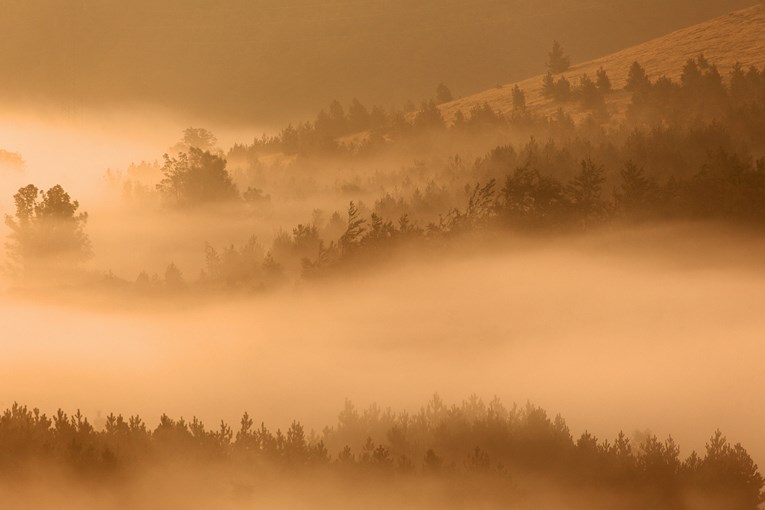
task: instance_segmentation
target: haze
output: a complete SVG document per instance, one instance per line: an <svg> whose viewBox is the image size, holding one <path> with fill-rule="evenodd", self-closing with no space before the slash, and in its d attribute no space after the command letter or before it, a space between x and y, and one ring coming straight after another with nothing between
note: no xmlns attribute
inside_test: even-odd
<svg viewBox="0 0 765 510"><path fill-rule="evenodd" d="M13 508L145 508L358 508L624 508L757 510L765 500L759 466L765 463L763 372L765 321L765 56L765 4L750 1L658 2L333 2L149 2L0 2L0 62L8 77L0 86L0 212L5 217L0 296L0 499Z"/></svg>

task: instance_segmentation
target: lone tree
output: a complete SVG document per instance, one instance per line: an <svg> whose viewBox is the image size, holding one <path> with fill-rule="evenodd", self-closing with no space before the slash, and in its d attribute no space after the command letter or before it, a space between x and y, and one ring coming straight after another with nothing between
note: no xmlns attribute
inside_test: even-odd
<svg viewBox="0 0 765 510"><path fill-rule="evenodd" d="M453 95L449 88L445 84L441 83L437 86L436 95L436 103L441 104L449 102L453 100Z"/></svg>
<svg viewBox="0 0 765 510"><path fill-rule="evenodd" d="M165 178L156 186L167 204L179 207L192 207L205 204L228 201L238 197L238 191L226 169L226 160L217 155L192 147L188 151L172 158L166 154L164 158L165 162L162 168Z"/></svg>
<svg viewBox="0 0 765 510"><path fill-rule="evenodd" d="M177 153L189 151L188 150L193 147L205 151L211 151L215 150L217 139L211 131L203 128L199 128L189 127L184 130L182 139L170 149L171 151Z"/></svg>
<svg viewBox="0 0 765 510"><path fill-rule="evenodd" d="M560 73L564 72L570 68L570 60L569 56L565 55L562 47L558 41L554 41L552 49L548 55L548 62L547 66L549 71L554 74Z"/></svg>
<svg viewBox="0 0 765 510"><path fill-rule="evenodd" d="M521 112L526 110L526 96L524 91L516 84L512 90L512 94L513 110L517 112Z"/></svg>
<svg viewBox="0 0 765 510"><path fill-rule="evenodd" d="M59 184L44 192L31 184L18 190L14 197L16 209L15 216L6 215L5 222L10 229L7 246L11 259L17 264L17 268L26 271L38 267L52 269L73 268L92 255L90 240L83 230L88 217L86 212L78 213L79 203L71 200L70 196Z"/></svg>

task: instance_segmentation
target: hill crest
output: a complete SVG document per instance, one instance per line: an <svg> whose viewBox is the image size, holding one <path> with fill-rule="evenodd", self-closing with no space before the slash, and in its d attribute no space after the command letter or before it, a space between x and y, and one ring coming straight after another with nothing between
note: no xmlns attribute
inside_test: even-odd
<svg viewBox="0 0 765 510"><path fill-rule="evenodd" d="M597 70L602 67L606 70L615 89L607 98L608 110L616 117L623 116L630 101L631 94L623 90L631 64L636 61L642 65L651 79L666 76L673 79L678 78L687 60L702 54L726 77L737 61L747 68L752 65L765 66L765 2L756 6L736 11L668 34L605 56L573 65L569 70L555 77L565 76L574 85L584 73L594 78ZM553 114L561 107L575 118L581 118L589 113L572 102L560 103L544 96L542 92L542 82L544 75L540 74L530 78L483 91L439 106L445 119L450 122L459 110L465 115L474 107L487 104L497 111L508 113L513 110L512 89L516 84L525 92L528 108L535 114L546 116Z"/></svg>

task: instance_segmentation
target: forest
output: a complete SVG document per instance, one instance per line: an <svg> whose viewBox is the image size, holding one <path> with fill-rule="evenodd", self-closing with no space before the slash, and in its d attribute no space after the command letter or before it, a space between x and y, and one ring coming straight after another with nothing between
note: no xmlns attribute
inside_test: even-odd
<svg viewBox="0 0 765 510"><path fill-rule="evenodd" d="M670 76L648 52L661 38L634 47L646 60L633 62L630 51L583 63L578 62L724 11L719 2L478 0L464 3L336 0L320 5L305 0L116 2L34 0L24 4L0 0L0 66L11 71L0 88L0 99L21 109L66 105L64 115L0 114L0 214L3 218L4 255L0 261L0 507L14 509L296 508L756 510L765 506L761 401L765 287L765 60L716 62L710 54L686 51ZM703 23L705 30L765 24L765 6Z"/></svg>
<svg viewBox="0 0 765 510"><path fill-rule="evenodd" d="M64 469L72 477L104 483L124 483L149 465L179 461L191 466L198 464L232 465L255 479L276 472L285 477L319 473L358 482L377 481L393 486L406 479L423 477L460 486L467 503L486 504L520 500L523 492L535 490L529 480L540 478L573 493L585 485L588 492L613 491L624 495L620 501L626 508L691 509L694 499L708 502L705 508L756 509L763 498L765 480L742 445L730 443L719 430L713 433L701 455L693 452L684 459L671 436L663 440L649 433L637 441L620 432L612 441L601 440L587 432L574 439L561 415L551 418L546 411L531 404L507 408L497 398L487 403L475 396L451 407L436 395L415 414L397 413L374 405L360 410L347 400L336 424L319 433L309 432L297 421L274 432L245 412L236 428L223 423L209 430L199 419L174 419L162 414L155 427L138 416L106 415L98 429L80 412L70 415L61 410L51 417L16 403L0 415L0 472L3 476L23 477L39 471L40 465ZM247 485L231 488L247 494Z"/></svg>
<svg viewBox="0 0 765 510"><path fill-rule="evenodd" d="M162 164L145 162L111 178L129 207L168 209L181 214L231 215L241 218L269 216L273 201L323 192L316 180L325 177L317 161L351 165L400 150L408 158L411 146L454 147L493 137L498 133L525 133L526 142L495 146L471 163L457 154L437 166L417 159L412 167L340 183L337 203L350 196L348 208L330 212L317 208L295 227L280 226L269 246L253 235L244 244L219 247L209 242L197 259L203 261L198 278L189 280L175 261L167 260L164 271L141 270L136 279L109 272L103 283L114 288L160 293L165 290L264 289L300 278L309 280L364 267L413 247L436 252L444 246L529 235L572 233L623 225L668 222L715 222L759 230L765 223L765 123L765 69L735 67L726 79L702 56L687 61L678 84L664 77L650 79L638 62L630 68L627 89L633 96L624 120L610 119L605 100L612 91L605 71L594 81L584 75L560 102L578 101L590 113L577 124L562 108L554 119L536 118L525 109L523 90L515 90L513 115L501 115L487 105L447 123L433 100L410 114L367 109L356 100L346 112L337 101L310 122L285 128L280 135L232 147L227 154L216 148L216 137L208 130L190 127ZM68 276L93 254L86 230L88 216L60 185L45 191L30 185L15 193L16 215L6 217L10 252L17 274L35 274L42 265ZM337 142L348 133L367 133L366 140L350 143ZM263 163L273 153L286 154L290 162ZM555 89L565 79L544 78Z"/></svg>

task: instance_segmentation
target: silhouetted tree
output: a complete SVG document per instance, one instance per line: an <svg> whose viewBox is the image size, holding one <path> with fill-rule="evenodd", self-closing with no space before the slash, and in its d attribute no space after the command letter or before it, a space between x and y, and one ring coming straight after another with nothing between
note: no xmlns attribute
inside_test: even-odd
<svg viewBox="0 0 765 510"><path fill-rule="evenodd" d="M426 130L439 129L445 127L445 123L440 110L434 101L429 101L422 104L420 109L416 114L414 120L413 127L419 130Z"/></svg>
<svg viewBox="0 0 765 510"><path fill-rule="evenodd" d="M366 229L364 226L367 221L360 217L358 208L352 200L349 205L347 226L346 230L341 237L339 243L341 249L347 252L353 249L360 241L362 235Z"/></svg>
<svg viewBox="0 0 765 510"><path fill-rule="evenodd" d="M591 79L586 73L580 77L579 87L577 91L581 103L584 108L591 109L596 109L604 107L604 92Z"/></svg>
<svg viewBox="0 0 765 510"><path fill-rule="evenodd" d="M644 90L650 87L651 83L643 67L638 62L634 62L630 67L626 84L625 90L636 92Z"/></svg>
<svg viewBox="0 0 765 510"><path fill-rule="evenodd" d="M542 89L544 97L553 97L555 92L555 80L553 74L549 72L545 74L543 80Z"/></svg>
<svg viewBox="0 0 765 510"><path fill-rule="evenodd" d="M526 96L524 91L516 84L513 88L512 92L513 110L517 112L522 112L526 110Z"/></svg>
<svg viewBox="0 0 765 510"><path fill-rule="evenodd" d="M238 192L226 169L226 160L219 156L191 147L188 152L180 154L176 157L164 156L165 163L162 168L164 177L157 187L165 202L170 205L181 207L192 207L210 203L228 201L238 197Z"/></svg>
<svg viewBox="0 0 765 510"><path fill-rule="evenodd" d="M622 184L615 194L617 204L628 216L635 217L643 217L651 214L659 199L659 188L658 184L646 177L643 169L639 167L629 160L621 172Z"/></svg>
<svg viewBox="0 0 765 510"><path fill-rule="evenodd" d="M600 67L597 72L596 79L596 83L598 88L602 94L608 94L612 89L612 85L609 77L606 71L603 67Z"/></svg>
<svg viewBox="0 0 765 510"><path fill-rule="evenodd" d="M564 54L564 50L558 41L554 41L551 51L548 54L548 60L547 67L550 72L554 74L562 73L569 69L570 65L570 58Z"/></svg>
<svg viewBox="0 0 765 510"><path fill-rule="evenodd" d="M606 204L601 195L602 186L605 181L603 166L598 166L590 159L582 160L580 172L568 183L567 189L573 206L582 223L586 227L591 221L603 216L606 211Z"/></svg>
<svg viewBox="0 0 765 510"><path fill-rule="evenodd" d="M185 285L185 281L182 274L180 270L175 263L170 263L167 267L164 274L164 280L165 284L169 289L174 290L178 290L182 289Z"/></svg>
<svg viewBox="0 0 765 510"><path fill-rule="evenodd" d="M366 107L360 103L357 99L354 99L351 104L348 111L348 124L351 132L358 132L366 130L370 128L371 120L370 114Z"/></svg>
<svg viewBox="0 0 765 510"><path fill-rule="evenodd" d="M217 142L217 139L213 133L206 129L189 127L184 130L180 151L184 152L191 148L195 148L204 151L213 151Z"/></svg>
<svg viewBox="0 0 765 510"><path fill-rule="evenodd" d="M440 83L436 90L436 103L440 104L449 102L453 100L453 95L449 88L444 84Z"/></svg>
<svg viewBox="0 0 765 510"><path fill-rule="evenodd" d="M79 201L74 201L59 184L44 192L31 184L18 190L14 197L16 209L15 216L6 215L5 222L11 231L7 245L10 255L18 265L18 269L28 270L34 267L45 267L49 269L60 269L75 267L91 256L91 244L84 230L88 217L86 212L78 213Z"/></svg>
<svg viewBox="0 0 765 510"><path fill-rule="evenodd" d="M571 98L572 92L571 85L569 81L566 77L561 77L555 84L553 92L553 97L558 101L564 102L567 101Z"/></svg>

